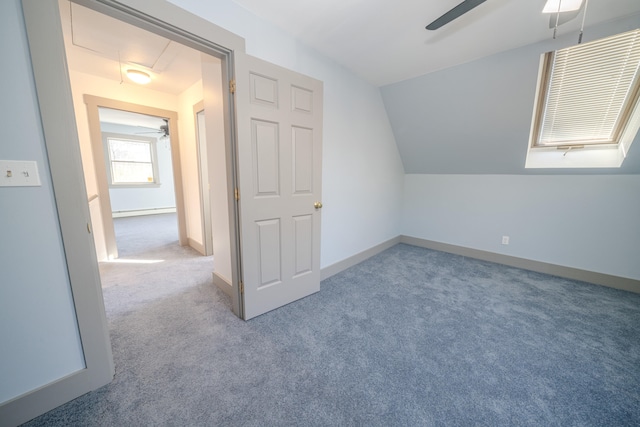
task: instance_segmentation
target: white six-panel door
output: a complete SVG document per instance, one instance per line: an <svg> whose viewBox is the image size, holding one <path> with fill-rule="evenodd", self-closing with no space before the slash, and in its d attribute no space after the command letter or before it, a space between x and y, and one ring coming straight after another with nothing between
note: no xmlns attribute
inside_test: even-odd
<svg viewBox="0 0 640 427"><path fill-rule="evenodd" d="M235 65L237 88L235 96L237 109L239 202L243 287L244 319L249 319L316 292L320 290L320 242L322 123L322 82L244 54L236 54Z"/></svg>

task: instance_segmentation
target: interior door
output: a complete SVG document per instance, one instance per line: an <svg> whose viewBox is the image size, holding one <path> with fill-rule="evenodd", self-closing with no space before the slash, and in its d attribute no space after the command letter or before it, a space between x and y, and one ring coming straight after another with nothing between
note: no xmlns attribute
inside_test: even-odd
<svg viewBox="0 0 640 427"><path fill-rule="evenodd" d="M243 318L249 319L319 291L320 287L320 236L322 128L322 82L244 54L236 53L235 61L238 140L238 174L243 296Z"/></svg>

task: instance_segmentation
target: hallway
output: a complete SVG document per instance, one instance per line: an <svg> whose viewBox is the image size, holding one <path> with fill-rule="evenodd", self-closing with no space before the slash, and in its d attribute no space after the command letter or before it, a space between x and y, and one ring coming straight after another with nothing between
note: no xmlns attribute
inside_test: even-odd
<svg viewBox="0 0 640 427"><path fill-rule="evenodd" d="M113 219L120 256L117 260L100 263L100 270L104 300L107 316L110 322L120 315L128 313L156 301L184 291L192 287L208 283L212 286L213 257L204 257L190 247L182 247L178 245L176 213L120 218Z"/></svg>

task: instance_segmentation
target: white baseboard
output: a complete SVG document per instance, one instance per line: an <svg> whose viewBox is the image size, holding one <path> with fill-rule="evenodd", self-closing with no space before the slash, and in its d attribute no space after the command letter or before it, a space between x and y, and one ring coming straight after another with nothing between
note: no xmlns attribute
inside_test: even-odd
<svg viewBox="0 0 640 427"><path fill-rule="evenodd" d="M328 266L321 269L321 280L326 279L371 257L399 243L400 243L400 236L398 236L352 256L348 258Z"/></svg>
<svg viewBox="0 0 640 427"><path fill-rule="evenodd" d="M121 211L112 212L112 217L115 218L128 217L150 215L156 214L171 213L176 213L176 207L168 207L166 208L156 208L143 210L139 210Z"/></svg>
<svg viewBox="0 0 640 427"><path fill-rule="evenodd" d="M417 238L402 235L400 238L401 243L464 256L514 267L570 279L577 280L636 293L640 293L640 280L632 279L552 264L485 251Z"/></svg>
<svg viewBox="0 0 640 427"><path fill-rule="evenodd" d="M224 277L220 276L215 272L212 273L213 277L213 283L224 292L229 296L232 297L232 292L233 288L230 282L228 282Z"/></svg>
<svg viewBox="0 0 640 427"><path fill-rule="evenodd" d="M84 369L26 393L0 405L0 427L14 427L24 423L74 399L90 391L87 387L88 382L86 369Z"/></svg>
<svg viewBox="0 0 640 427"><path fill-rule="evenodd" d="M191 238L188 238L188 245L202 255L206 255L204 246L203 244L196 241Z"/></svg>

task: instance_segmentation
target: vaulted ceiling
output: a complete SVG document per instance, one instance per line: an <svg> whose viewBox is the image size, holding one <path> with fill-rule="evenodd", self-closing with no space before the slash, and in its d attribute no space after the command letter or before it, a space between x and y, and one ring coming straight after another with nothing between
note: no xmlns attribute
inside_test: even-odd
<svg viewBox="0 0 640 427"><path fill-rule="evenodd" d="M552 38L553 30L549 28L549 16L541 13L546 0L489 0L451 23L435 31L427 31L424 26L461 2L461 0L233 0L238 4L273 24L346 67L376 86L381 86L411 78L507 50ZM589 26L640 12L640 0L588 0L585 26ZM582 19L582 15L558 28L560 34L578 33Z"/></svg>
<svg viewBox="0 0 640 427"><path fill-rule="evenodd" d="M541 13L546 0L489 0L451 23L435 31L426 31L426 25L463 0L232 0L237 4L276 26L349 69L375 86L382 86L422 75L504 51L552 38L553 30L549 28L549 16ZM83 7L61 0L60 5L65 36L74 48L70 53L70 63L78 70L115 79L121 79L118 63L137 64L154 73L153 88L171 93L179 93L200 77L199 54L160 37L96 13ZM640 0L589 0L584 24L588 26L635 14L640 17ZM581 16L559 27L559 35L577 35L582 20Z"/></svg>
<svg viewBox="0 0 640 427"><path fill-rule="evenodd" d="M538 59L541 52L557 48L549 24L549 16L540 13L546 0L488 0L459 19L433 32L425 30L424 26L462 0L419 1L410 0L232 0L349 69L374 85L380 86L399 150L407 173L607 173L607 171L566 170L544 171L525 170L524 165L536 83ZM177 95L200 78L200 53L162 38L68 2L60 0L65 37L71 47L68 53L70 66L79 71L115 80L123 79L120 71L130 65L137 65L152 73L154 79L148 87ZM640 27L640 0L589 0L585 19L587 38L598 37L597 28L617 28L615 22L626 21L626 26ZM625 164L614 173L640 173L640 141L636 141ZM582 15L559 28L558 40L576 40L582 19Z"/></svg>

